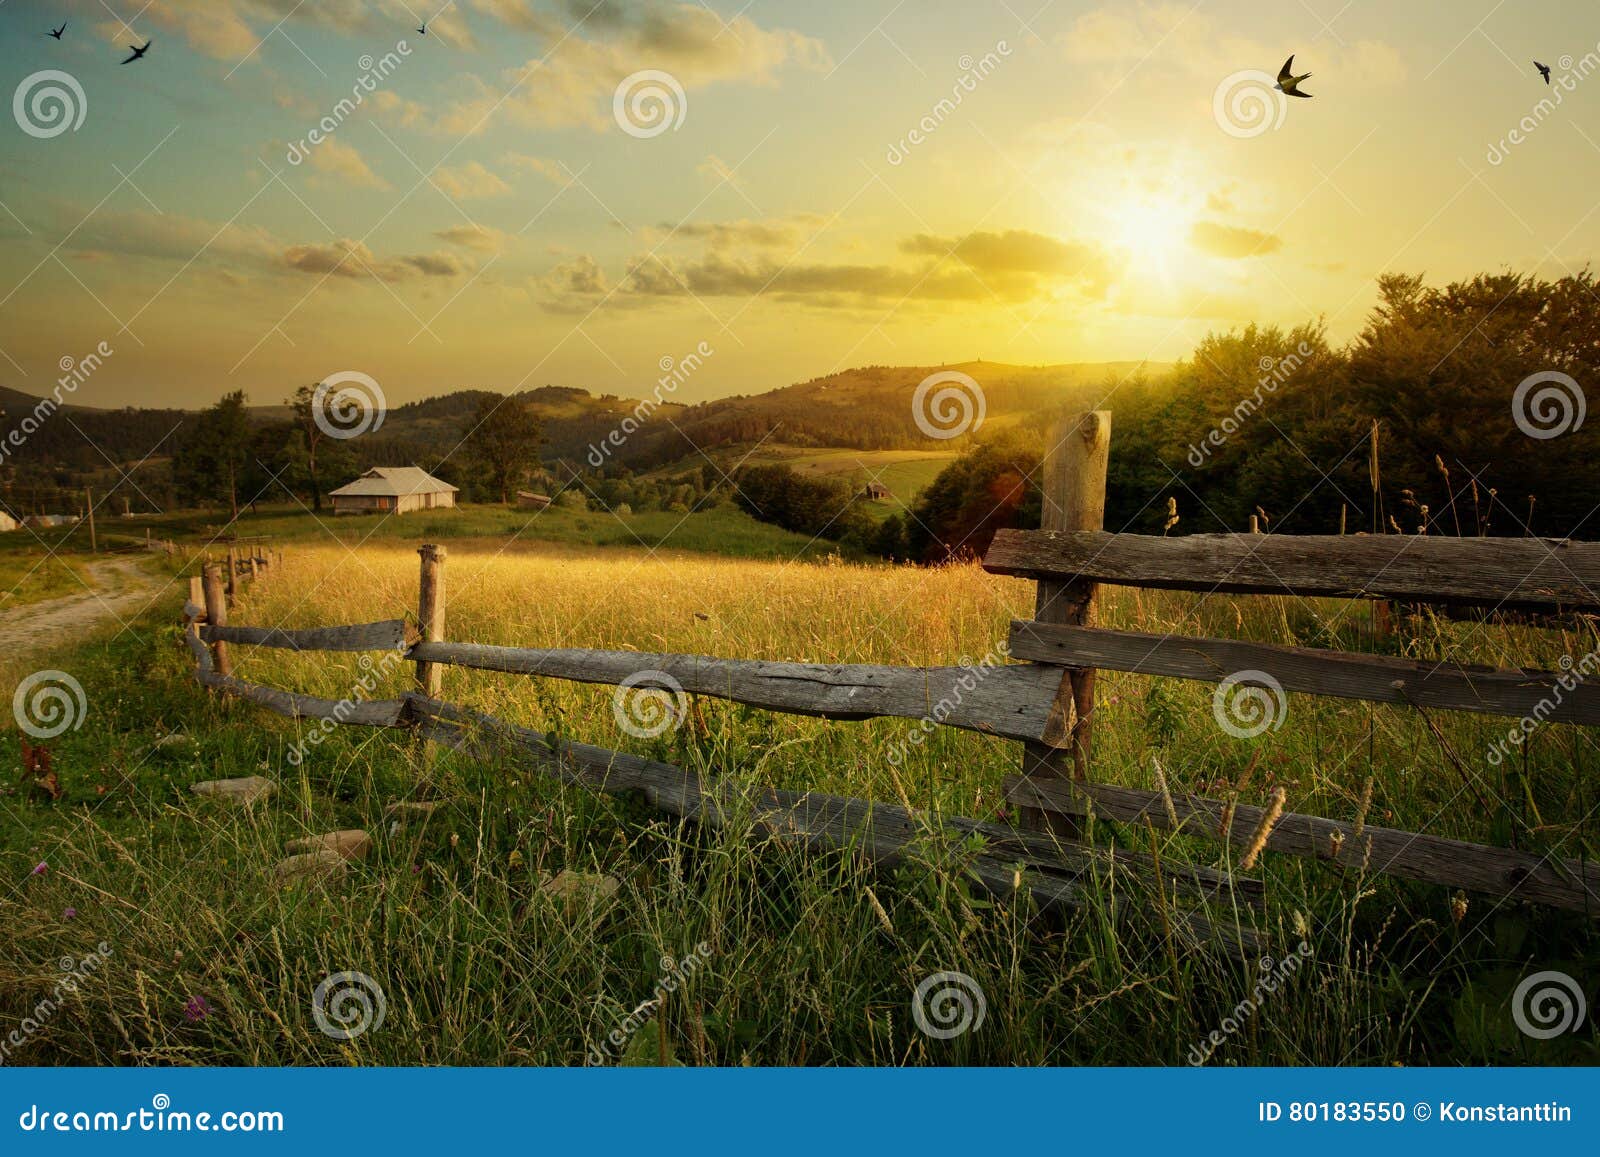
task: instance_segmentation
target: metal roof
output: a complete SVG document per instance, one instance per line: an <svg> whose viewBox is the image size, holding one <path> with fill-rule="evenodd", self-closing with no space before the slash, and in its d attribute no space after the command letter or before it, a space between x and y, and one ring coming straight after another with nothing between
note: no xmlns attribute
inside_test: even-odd
<svg viewBox="0 0 1600 1157"><path fill-rule="evenodd" d="M398 497L424 493L456 492L458 488L439 480L417 466L399 467L375 467L354 481L330 492L330 496L389 496Z"/></svg>

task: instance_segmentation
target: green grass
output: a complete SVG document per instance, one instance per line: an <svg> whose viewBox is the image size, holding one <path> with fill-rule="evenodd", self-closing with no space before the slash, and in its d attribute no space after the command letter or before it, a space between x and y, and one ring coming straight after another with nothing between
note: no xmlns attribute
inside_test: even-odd
<svg viewBox="0 0 1600 1157"><path fill-rule="evenodd" d="M2 536L6 549L0 551L0 612L48 599L93 590L93 585L79 560L50 555L29 535L26 544L20 540L27 532L19 531Z"/></svg>
<svg viewBox="0 0 1600 1157"><path fill-rule="evenodd" d="M464 505L455 509L414 512L400 516L316 514L293 504L261 504L254 510L242 511L237 522L224 534L230 520L225 512L191 511L137 520L139 530L148 525L157 537L172 538L183 548L225 550L231 538L263 539L281 550L286 544L340 542L352 547L400 542L446 542L465 539L496 540L507 546L553 544L582 548L603 547L662 549L745 558L821 558L844 550L837 544L800 535L757 521L731 505L712 506L689 514L655 511L620 516L604 511L580 511L557 507L538 512L495 505ZM86 549L87 537L74 535L70 542Z"/></svg>
<svg viewBox="0 0 1600 1157"><path fill-rule="evenodd" d="M0 794L0 874L6 882L0 950L0 1027L27 1018L60 975L55 961L105 942L111 958L7 1063L578 1063L654 991L663 966L705 942L710 960L662 1014L669 1057L683 1064L1177 1064L1249 994L1259 968L1204 948L1170 947L1157 916L1090 880L1083 909L1062 921L982 897L960 872L961 849L931 829L901 869L873 872L845 853L802 851L746 826L711 835L631 800L563 788L517 767L445 753L419 771L418 753L393 733L341 728L297 765L288 756L306 726L198 689L178 635L175 598L114 642L90 642L49 657L85 687L85 724L49 743L64 796L55 802L19 783ZM1211 1064L1600 1063L1596 1028L1538 1042L1517 1033L1506 1003L1522 975L1560 968L1593 989L1599 937L1585 918L1476 896L1454 914L1449 891L1267 853L1260 868L1269 906L1259 925L1281 959L1305 939L1312 958L1218 1050ZM604 646L830 662L942 662L981 657L1031 599L1028 585L975 570L772 563L551 547L505 556L469 540L448 561L451 637L494 643ZM1481 756L1504 723L1435 712L1442 735L1492 801L1489 812L1470 802L1448 754L1418 715L1403 710L1293 695L1284 727L1241 741L1214 725L1209 686L1103 674L1094 769L1106 781L1149 787L1154 755L1178 789L1259 802L1283 785L1294 809L1351 818L1371 778L1370 822L1593 858L1598 752L1581 729L1543 728L1524 763L1491 769ZM692 724L645 741L617 729L610 689L451 669L447 696L519 722L751 784L833 791L965 816L993 814L1018 745L949 729L892 761L914 722L829 723L701 700ZM235 621L295 625L386 618L415 600L416 556L394 540L349 557L340 546L292 546L283 569L246 592ZM1107 625L1371 648L1344 604L1118 593L1106 599ZM1584 636L1430 623L1404 644L1409 653L1550 667L1595 645ZM373 831L377 849L343 881L323 889L275 885L270 872L288 839L347 826ZM325 975L349 969L374 977L389 1003L384 1027L342 1044L315 1030L310 995ZM947 1042L914 1027L910 994L925 976L964 971L986 994L984 1027ZM243 677L338 699L364 672L357 657L236 650ZM250 811L232 811L188 792L197 779L257 774L276 781L279 794ZM539 875L567 868L615 876L623 886L610 903L558 902L538 891ZM1227 853L1211 841L1159 835L1163 860L1228 866ZM446 801L426 824L389 834L382 809L401 797ZM1094 837L1150 850L1148 832L1101 826ZM641 1031L632 1058L659 1059L660 1037ZM0 758L15 767L19 735L0 733ZM195 995L211 1010L194 1022L182 1010Z"/></svg>
<svg viewBox="0 0 1600 1157"><path fill-rule="evenodd" d="M956 451L922 450L879 450L875 451L840 449L818 450L768 445L744 460L747 465L783 464L800 473L840 477L859 487L873 480L881 482L891 491L891 498L864 503L862 508L878 520L908 510L918 496L956 456Z"/></svg>

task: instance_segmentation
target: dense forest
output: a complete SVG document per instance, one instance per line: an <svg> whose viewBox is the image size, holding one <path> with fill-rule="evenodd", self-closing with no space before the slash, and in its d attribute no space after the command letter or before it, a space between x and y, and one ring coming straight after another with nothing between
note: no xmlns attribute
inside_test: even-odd
<svg viewBox="0 0 1600 1157"><path fill-rule="evenodd" d="M1349 531L1596 538L1600 533L1591 478L1600 438L1584 420L1584 384L1600 380L1600 297L1588 270L1552 281L1501 273L1430 289L1419 276L1386 276L1380 280L1380 299L1362 331L1344 348L1331 347L1322 326L1260 327L1209 337L1167 377L1115 392L1106 524L1109 529L1161 534L1245 530L1253 513L1270 533L1335 533L1343 520ZM1037 526L1040 503L1033 479L1044 447L1042 419L969 450L924 492L905 525L905 554L923 562L982 552L1001 526Z"/></svg>

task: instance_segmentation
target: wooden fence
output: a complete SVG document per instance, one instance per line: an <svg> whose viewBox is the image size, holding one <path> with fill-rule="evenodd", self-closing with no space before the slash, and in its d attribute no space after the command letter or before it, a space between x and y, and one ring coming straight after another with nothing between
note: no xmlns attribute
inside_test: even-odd
<svg viewBox="0 0 1600 1157"><path fill-rule="evenodd" d="M894 863L915 840L924 851L947 834L950 862L998 897L1027 892L1045 909L1079 905L1088 879L1116 875L1120 890L1152 900L1190 940L1215 942L1246 956L1263 946L1259 933L1237 921L1262 905L1261 883L1238 873L1174 864L1143 852L1078 843L1086 816L1171 829L1240 846L1262 838L1266 849L1600 915L1600 865L1291 813L1273 816L1242 804L1093 783L1092 732L1095 669L1220 682L1242 671L1265 672L1285 690L1403 705L1600 723L1600 692L1581 683L1566 690L1559 672L1500 671L1305 648L1105 630L1093 626L1098 583L1226 592L1316 595L1583 613L1600 610L1591 591L1600 585L1600 546L1538 540L1451 540L1408 536L1304 538L1255 534L1164 539L1102 532L1111 415L1096 411L1058 424L1043 469L1043 530L1000 532L983 562L988 570L1037 580L1036 617L1010 627L1011 663L990 668L804 664L686 655L494 646L446 640L445 549L422 546L417 620L292 630L229 625L221 568L212 563L191 598L186 635L200 682L290 716L400 729L453 748L520 761L568 783L608 792L638 791L663 810L715 827L739 822L814 846L850 848L874 862ZM896 717L962 728L1022 744L1020 774L1005 785L1023 818L1022 826L923 814L885 803L775 790L741 792L665 763L547 736L441 700L447 666L626 687L638 675L669 680L683 691L782 712L839 720ZM233 676L230 644L308 651L395 651L416 664L416 689L393 699L334 702L246 682ZM960 847L972 835L984 837L980 851ZM1558 708L1540 714L1559 684Z"/></svg>

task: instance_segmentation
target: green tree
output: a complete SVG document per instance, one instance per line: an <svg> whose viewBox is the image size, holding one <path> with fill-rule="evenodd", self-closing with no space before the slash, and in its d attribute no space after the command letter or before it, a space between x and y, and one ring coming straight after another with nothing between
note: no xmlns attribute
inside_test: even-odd
<svg viewBox="0 0 1600 1157"><path fill-rule="evenodd" d="M251 459L251 435L246 397L243 391L233 391L200 414L185 430L173 458L173 476L180 490L217 501L225 500L235 521L239 514L238 494L239 484Z"/></svg>
<svg viewBox="0 0 1600 1157"><path fill-rule="evenodd" d="M464 441L468 454L486 472L492 490L499 492L501 503L510 503L512 490L539 461L538 449L543 439L542 424L516 397L506 398L491 394L481 397L465 428Z"/></svg>

